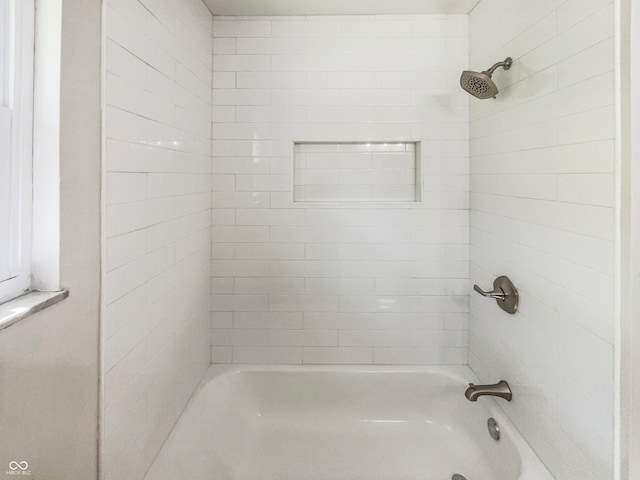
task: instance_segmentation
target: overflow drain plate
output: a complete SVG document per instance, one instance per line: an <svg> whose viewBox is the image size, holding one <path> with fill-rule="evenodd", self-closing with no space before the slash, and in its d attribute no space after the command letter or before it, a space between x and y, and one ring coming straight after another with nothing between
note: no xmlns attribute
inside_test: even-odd
<svg viewBox="0 0 640 480"><path fill-rule="evenodd" d="M489 418L487 422L487 425L490 436L497 442L500 438L501 433L500 432L500 428L498 424L494 418Z"/></svg>
<svg viewBox="0 0 640 480"><path fill-rule="evenodd" d="M458 474L454 474L451 480L466 480L466 478L462 475Z"/></svg>

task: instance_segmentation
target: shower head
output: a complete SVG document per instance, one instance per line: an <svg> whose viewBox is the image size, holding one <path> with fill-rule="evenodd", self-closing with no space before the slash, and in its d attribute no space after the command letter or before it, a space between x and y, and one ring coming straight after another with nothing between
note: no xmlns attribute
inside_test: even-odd
<svg viewBox="0 0 640 480"><path fill-rule="evenodd" d="M495 98L499 91L492 79L492 75L497 68L502 67L506 70L510 69L513 63L512 59L509 57L502 62L498 62L486 71L481 72L467 71L463 72L460 79L460 83L463 89L472 95L480 99Z"/></svg>

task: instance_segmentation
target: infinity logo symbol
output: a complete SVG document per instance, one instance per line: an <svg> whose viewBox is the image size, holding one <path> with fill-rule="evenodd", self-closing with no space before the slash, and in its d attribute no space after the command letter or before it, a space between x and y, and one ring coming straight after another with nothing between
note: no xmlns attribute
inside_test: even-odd
<svg viewBox="0 0 640 480"><path fill-rule="evenodd" d="M10 470L14 471L19 469L23 471L27 471L29 464L25 461L20 462L14 461L10 461L9 466Z"/></svg>

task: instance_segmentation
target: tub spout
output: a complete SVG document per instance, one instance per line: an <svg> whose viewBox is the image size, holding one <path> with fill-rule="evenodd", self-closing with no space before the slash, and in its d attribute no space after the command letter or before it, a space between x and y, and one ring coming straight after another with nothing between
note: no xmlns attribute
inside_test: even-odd
<svg viewBox="0 0 640 480"><path fill-rule="evenodd" d="M478 397L486 395L503 398L508 401L512 401L512 393L507 381L502 380L496 384L486 385L476 385L470 382L469 386L465 392L465 396L468 400L473 402L477 401Z"/></svg>

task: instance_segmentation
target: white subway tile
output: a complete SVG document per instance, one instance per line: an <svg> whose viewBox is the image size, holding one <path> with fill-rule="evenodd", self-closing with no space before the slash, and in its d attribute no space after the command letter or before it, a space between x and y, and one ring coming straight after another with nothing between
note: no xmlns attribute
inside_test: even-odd
<svg viewBox="0 0 640 480"><path fill-rule="evenodd" d="M444 359L443 350L438 348L420 348L398 347L378 347L373 349L373 363L378 364L386 364L390 365L397 364L444 364Z"/></svg>
<svg viewBox="0 0 640 480"><path fill-rule="evenodd" d="M230 293L243 294L269 294L269 282L267 278L252 277L250 278L235 278L234 283L234 292ZM246 308L246 310L254 310L251 308ZM245 306L243 302L241 306ZM232 309L236 311L236 308Z"/></svg>
<svg viewBox="0 0 640 480"><path fill-rule="evenodd" d="M341 63L339 57L330 55L300 55L273 55L271 58L271 71L294 72L312 72L335 71L341 70Z"/></svg>
<svg viewBox="0 0 640 480"><path fill-rule="evenodd" d="M250 71L269 71L271 68L271 57L268 55L225 55L219 54L214 56L213 69L217 72L222 72L227 71L231 72Z"/></svg>
<svg viewBox="0 0 640 480"><path fill-rule="evenodd" d="M211 328L216 329L229 329L234 327L234 313L230 312L211 312Z"/></svg>
<svg viewBox="0 0 640 480"><path fill-rule="evenodd" d="M323 38L307 38L306 42L307 54L331 54L335 55L344 54L369 54L375 52L375 43L373 38L336 38L327 37Z"/></svg>
<svg viewBox="0 0 640 480"><path fill-rule="evenodd" d="M214 38L223 37L229 37L233 38L242 37L268 37L272 35L271 26L272 22L257 19L253 20L245 20L215 19L213 22L213 34Z"/></svg>
<svg viewBox="0 0 640 480"><path fill-rule="evenodd" d="M305 51L305 43L304 38L298 38L293 40L289 38L278 38L274 37L266 38L257 38L239 37L237 40L237 52L233 52L240 54L276 54L280 55L293 54L303 54Z"/></svg>
<svg viewBox="0 0 640 480"><path fill-rule="evenodd" d="M323 37L334 38L341 36L341 26L339 22L335 21L316 21L310 18L301 21L293 19L291 20L282 17L273 22L272 31L273 38L282 37Z"/></svg>
<svg viewBox="0 0 640 480"><path fill-rule="evenodd" d="M345 330L339 332L339 345L347 347L360 347L364 346L383 347L391 347L408 346L409 338L409 332L401 330Z"/></svg>
<svg viewBox="0 0 640 480"><path fill-rule="evenodd" d="M211 362L215 364L216 363L232 363L233 359L233 348L226 346L211 346Z"/></svg>
<svg viewBox="0 0 640 480"><path fill-rule="evenodd" d="M236 76L234 72L233 81L234 85L230 85L231 81L230 77L223 77L218 84L214 83L213 100L214 105L219 106L236 106L249 105L253 106L260 105L269 105L271 100L271 94L269 90L263 88L241 89L235 89L233 88L236 83ZM220 72L218 75L227 74L230 72Z"/></svg>
<svg viewBox="0 0 640 480"><path fill-rule="evenodd" d="M214 60L216 55L221 55L234 54L236 53L236 38L213 38L213 46ZM238 53L247 53L245 52L237 52Z"/></svg>
<svg viewBox="0 0 640 480"><path fill-rule="evenodd" d="M302 363L302 347L285 347L281 346L275 347L271 346L261 346L245 347L239 346L233 348L233 363L263 364L298 364Z"/></svg>
<svg viewBox="0 0 640 480"><path fill-rule="evenodd" d="M221 89L231 89L235 88L236 84L236 76L235 72L213 72L212 79L214 90L212 94L212 101L215 104L219 104L216 94L216 90ZM215 115L212 120L216 121Z"/></svg>
<svg viewBox="0 0 640 480"><path fill-rule="evenodd" d="M558 175L558 200L573 203L579 203L609 207L613 207L615 202L614 193L614 179L612 174L568 174L566 175Z"/></svg>
<svg viewBox="0 0 640 480"><path fill-rule="evenodd" d="M147 303L147 286L144 285L134 290L133 290L106 307L105 311L104 328L105 335L108 339L111 336L132 320L140 316L145 310Z"/></svg>
<svg viewBox="0 0 640 480"><path fill-rule="evenodd" d="M372 364L372 349L365 347L303 347L303 362L306 364Z"/></svg>
<svg viewBox="0 0 640 480"><path fill-rule="evenodd" d="M313 347L314 346L338 346L337 331L333 330L276 330L274 329L267 332L267 341L268 345Z"/></svg>
<svg viewBox="0 0 640 480"><path fill-rule="evenodd" d="M267 336L265 330L251 329L211 329L211 335L212 345L215 346L222 345L220 346L232 345L243 346L252 345L265 345Z"/></svg>
<svg viewBox="0 0 640 480"><path fill-rule="evenodd" d="M338 297L331 295L270 295L269 300L269 310L282 312L311 311L321 312L324 311L338 311Z"/></svg>
<svg viewBox="0 0 640 480"><path fill-rule="evenodd" d="M281 122L293 122L304 121L306 116L306 110L304 107L290 106L238 106L236 109L236 120L239 122L253 122L258 123Z"/></svg>
<svg viewBox="0 0 640 480"><path fill-rule="evenodd" d="M213 242L232 243L260 243L269 241L269 227L235 226L214 226L212 229Z"/></svg>
<svg viewBox="0 0 640 480"><path fill-rule="evenodd" d="M213 260L211 263L212 275L218 277L251 277L255 276L262 277L269 275L269 263L265 261L237 260Z"/></svg>
<svg viewBox="0 0 640 480"><path fill-rule="evenodd" d="M294 88L302 88L306 86L306 74L303 72L238 72L236 79L237 88L247 89L245 88L260 88L283 89Z"/></svg>

